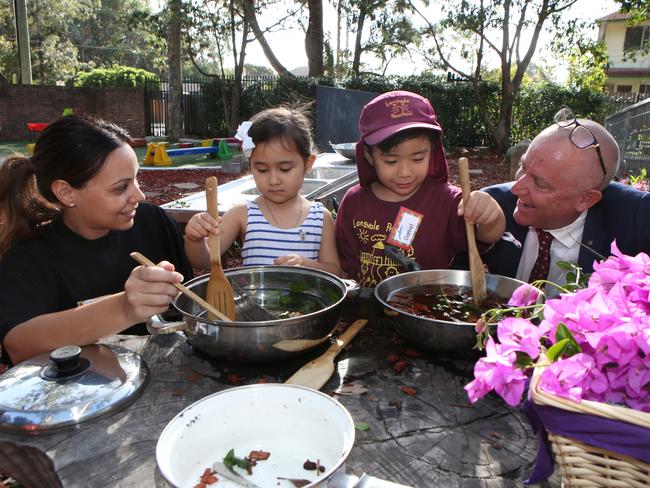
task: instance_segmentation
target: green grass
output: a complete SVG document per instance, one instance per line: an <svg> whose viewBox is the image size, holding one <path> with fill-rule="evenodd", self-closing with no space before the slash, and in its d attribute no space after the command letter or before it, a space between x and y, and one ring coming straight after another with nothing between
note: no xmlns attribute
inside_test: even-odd
<svg viewBox="0 0 650 488"><path fill-rule="evenodd" d="M27 154L27 147L28 142L24 141L2 141L0 144L0 160L6 157L12 155L15 151L23 154Z"/></svg>
<svg viewBox="0 0 650 488"><path fill-rule="evenodd" d="M184 156L178 156L173 159L172 167L184 167L191 166L210 167L221 166L222 163L228 161L209 157L209 155L188 155ZM27 147L28 141L0 141L0 160L11 155L15 152L21 153L27 155ZM146 153L146 147L136 147L134 150L141 165L144 160Z"/></svg>

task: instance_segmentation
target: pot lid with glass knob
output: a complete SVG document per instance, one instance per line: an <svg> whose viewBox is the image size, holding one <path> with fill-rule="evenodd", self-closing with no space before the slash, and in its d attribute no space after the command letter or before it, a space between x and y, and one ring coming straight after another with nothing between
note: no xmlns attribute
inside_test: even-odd
<svg viewBox="0 0 650 488"><path fill-rule="evenodd" d="M146 364L138 354L116 345L95 344L88 346L65 346L22 362L5 372L0 378L0 430L18 434L37 434L48 433L118 411L136 399L143 389L148 378L148 370Z"/></svg>

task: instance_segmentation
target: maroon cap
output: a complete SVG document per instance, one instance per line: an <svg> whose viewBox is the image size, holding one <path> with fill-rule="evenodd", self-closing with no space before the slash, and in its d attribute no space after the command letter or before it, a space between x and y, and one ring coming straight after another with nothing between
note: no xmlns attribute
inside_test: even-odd
<svg viewBox="0 0 650 488"><path fill-rule="evenodd" d="M409 129L416 128L430 129L440 134L439 142L434 145L429 165L429 175L440 181L447 181L448 175L447 163L442 142L442 128L438 122L433 108L427 99L417 94L406 91L391 91L378 96L365 105L360 116L359 125L361 137L356 146L356 158L360 182L362 186L378 179L374 169L365 158L364 150L366 145L374 145L379 143L398 132Z"/></svg>
<svg viewBox="0 0 650 488"><path fill-rule="evenodd" d="M430 129L441 132L441 128L437 121L433 108L427 99L417 94L405 91L393 91L380 95L365 105L360 117L359 126L361 137L371 146L379 143L396 133L403 130L414 128L421 128Z"/></svg>

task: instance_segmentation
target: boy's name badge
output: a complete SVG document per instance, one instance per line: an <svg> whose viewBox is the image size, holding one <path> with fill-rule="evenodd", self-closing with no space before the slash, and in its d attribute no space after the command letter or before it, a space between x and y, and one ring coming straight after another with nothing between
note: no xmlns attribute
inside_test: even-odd
<svg viewBox="0 0 650 488"><path fill-rule="evenodd" d="M411 210L405 207L401 207L386 242L403 249L409 249L424 215Z"/></svg>

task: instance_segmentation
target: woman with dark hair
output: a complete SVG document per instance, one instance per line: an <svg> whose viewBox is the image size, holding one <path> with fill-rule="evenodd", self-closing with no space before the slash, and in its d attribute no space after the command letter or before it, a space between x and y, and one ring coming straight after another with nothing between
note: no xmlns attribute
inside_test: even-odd
<svg viewBox="0 0 650 488"><path fill-rule="evenodd" d="M103 121L68 115L49 125L40 136L31 157L12 156L0 165L0 337L5 361L17 362L64 345L84 345L121 331L165 310L177 293L174 284L192 276L192 269L184 253L182 237L175 223L160 208L145 203L136 179L138 163L127 133L116 125ZM137 267L128 254L137 250L159 264L155 267Z"/></svg>

